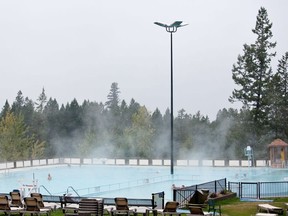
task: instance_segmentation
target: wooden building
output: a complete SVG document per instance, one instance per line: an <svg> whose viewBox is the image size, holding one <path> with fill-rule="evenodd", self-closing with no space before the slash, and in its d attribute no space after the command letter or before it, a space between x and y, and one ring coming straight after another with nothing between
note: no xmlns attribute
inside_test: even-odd
<svg viewBox="0 0 288 216"><path fill-rule="evenodd" d="M268 145L269 152L271 164L271 167L279 168L283 168L286 167L287 161L287 156L288 144L283 141L284 140L279 139L275 139L273 142Z"/></svg>

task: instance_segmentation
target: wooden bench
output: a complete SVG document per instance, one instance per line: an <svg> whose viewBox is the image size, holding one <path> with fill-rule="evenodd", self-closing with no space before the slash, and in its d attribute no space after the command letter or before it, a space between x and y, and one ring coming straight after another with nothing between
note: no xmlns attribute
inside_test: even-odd
<svg viewBox="0 0 288 216"><path fill-rule="evenodd" d="M258 213L254 216L278 216L278 214L268 213Z"/></svg>
<svg viewBox="0 0 288 216"><path fill-rule="evenodd" d="M283 213L283 209L279 207L274 206L269 204L258 204L258 212L270 213L274 213L282 215Z"/></svg>
<svg viewBox="0 0 288 216"><path fill-rule="evenodd" d="M92 216L90 215L102 216L103 214L103 204L102 200L92 199L86 198L84 198L80 200L78 208L73 209L73 211L69 211L72 209L66 208L65 211L65 215L68 216Z"/></svg>

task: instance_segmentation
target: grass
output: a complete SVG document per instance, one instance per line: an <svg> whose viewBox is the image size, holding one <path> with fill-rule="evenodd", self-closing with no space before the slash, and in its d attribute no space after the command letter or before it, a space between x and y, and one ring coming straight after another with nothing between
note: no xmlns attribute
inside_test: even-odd
<svg viewBox="0 0 288 216"><path fill-rule="evenodd" d="M248 202L240 201L239 198L232 198L227 200L221 201L217 204L221 204L222 216L254 216L257 212L257 205L261 203L268 203L264 201L260 202ZM272 202L268 202L272 205L280 207L284 209L286 209L284 207L285 203L288 203L288 198L273 198L269 199L274 201ZM64 215L61 209L56 211L52 212L51 216L62 216ZM284 215L286 215L285 213L284 211Z"/></svg>
<svg viewBox="0 0 288 216"><path fill-rule="evenodd" d="M221 204L222 216L248 216L255 215L257 212L257 205L263 203L268 203L264 200L259 202L248 202L240 201L240 199L238 198L234 198L219 202L220 206ZM283 208L284 210L285 203L288 203L288 198L272 198L268 200L273 200L273 202L268 202L272 205ZM284 215L286 215L285 213L284 211Z"/></svg>

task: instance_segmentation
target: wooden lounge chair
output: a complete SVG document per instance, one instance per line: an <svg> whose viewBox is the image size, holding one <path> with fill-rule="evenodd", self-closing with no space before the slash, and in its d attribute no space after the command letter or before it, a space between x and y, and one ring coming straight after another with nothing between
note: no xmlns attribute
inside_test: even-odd
<svg viewBox="0 0 288 216"><path fill-rule="evenodd" d="M128 201L127 198L123 197L117 197L113 200L115 201L115 205L116 209L111 211L111 215L129 215L127 216L135 214L135 211L134 210L130 210L128 205Z"/></svg>
<svg viewBox="0 0 288 216"><path fill-rule="evenodd" d="M274 213L282 215L283 213L283 209L279 207L274 206L269 204L258 204L258 212Z"/></svg>
<svg viewBox="0 0 288 216"><path fill-rule="evenodd" d="M119 210L129 210L128 202L127 198L120 197L116 197L115 200L116 209Z"/></svg>
<svg viewBox="0 0 288 216"><path fill-rule="evenodd" d="M190 216L211 216L212 214L208 212L204 212L202 207L198 206L189 206Z"/></svg>
<svg viewBox="0 0 288 216"><path fill-rule="evenodd" d="M102 216L103 214L103 201L101 200L92 199L86 198L82 198L79 203L79 207L76 211L71 213L67 212L66 211L65 216L92 216L90 215Z"/></svg>
<svg viewBox="0 0 288 216"><path fill-rule="evenodd" d="M6 214L4 215L19 214L20 212L20 210L24 209L20 207L11 207L9 201L8 197L5 195L1 195L0 198L0 212Z"/></svg>
<svg viewBox="0 0 288 216"><path fill-rule="evenodd" d="M91 199L82 199L79 204L78 215L81 216L89 216L93 214L94 215L99 216L103 215L103 202L101 200Z"/></svg>
<svg viewBox="0 0 288 216"><path fill-rule="evenodd" d="M46 203L43 202L43 198L41 193L31 193L30 195L31 197L35 197L37 200L40 208L47 208L53 210L57 210L55 209L60 208L59 204L55 203L48 203L44 202Z"/></svg>
<svg viewBox="0 0 288 216"><path fill-rule="evenodd" d="M168 201L168 203L167 201L163 210L157 210L157 212L162 214L163 215L179 215L179 216L182 214L179 212L177 212L177 209L179 205L179 202L173 201Z"/></svg>
<svg viewBox="0 0 288 216"><path fill-rule="evenodd" d="M74 213L77 212L77 211L79 207L79 203L81 200L81 199L79 200L78 198L65 195L64 194L63 200L64 198L64 202L63 213L74 212Z"/></svg>
<svg viewBox="0 0 288 216"><path fill-rule="evenodd" d="M188 203L188 206L193 206L206 207L206 202L209 195L209 194L210 193L205 190L203 190L199 189L195 191L190 199Z"/></svg>
<svg viewBox="0 0 288 216"><path fill-rule="evenodd" d="M11 193L10 191L11 202L10 206L13 207L17 207L22 208L23 206L22 198L20 194L20 192L16 191L12 191Z"/></svg>
<svg viewBox="0 0 288 216"><path fill-rule="evenodd" d="M19 212L23 215L28 214L34 215L33 214L37 215L46 214L48 216L50 216L51 210L51 209L44 208L40 208L37 198L33 197L25 197L24 199L24 203L25 207L24 210L23 210Z"/></svg>

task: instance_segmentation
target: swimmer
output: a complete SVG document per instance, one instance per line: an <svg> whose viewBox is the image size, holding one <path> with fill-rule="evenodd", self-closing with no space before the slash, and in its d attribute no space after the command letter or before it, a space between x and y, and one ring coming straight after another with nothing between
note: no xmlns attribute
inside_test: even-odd
<svg viewBox="0 0 288 216"><path fill-rule="evenodd" d="M47 181L51 181L52 179L52 177L49 172L47 179L49 180Z"/></svg>

